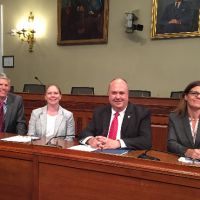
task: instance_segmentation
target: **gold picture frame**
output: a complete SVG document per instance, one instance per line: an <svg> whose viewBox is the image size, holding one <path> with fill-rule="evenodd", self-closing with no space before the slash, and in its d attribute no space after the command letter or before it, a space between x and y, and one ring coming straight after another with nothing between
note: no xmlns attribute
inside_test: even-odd
<svg viewBox="0 0 200 200"><path fill-rule="evenodd" d="M176 3L175 5L175 0L153 0L152 11L151 37L151 39L179 38L196 37L200 37L200 11L199 13L200 5L200 0L182 0L178 7ZM174 18L176 17L177 19Z"/></svg>
<svg viewBox="0 0 200 200"><path fill-rule="evenodd" d="M109 0L57 0L58 25L58 30L57 45L76 45L89 44L93 44L108 43L108 32L109 4Z"/></svg>

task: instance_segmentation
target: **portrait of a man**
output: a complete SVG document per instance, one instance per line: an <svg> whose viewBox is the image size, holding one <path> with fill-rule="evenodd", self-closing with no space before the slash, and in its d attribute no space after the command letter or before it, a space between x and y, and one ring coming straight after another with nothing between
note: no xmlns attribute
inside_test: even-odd
<svg viewBox="0 0 200 200"><path fill-rule="evenodd" d="M199 27L199 16L200 0L155 0L156 4L155 3L157 10L156 29L156 34L165 34L178 33L182 33L197 32Z"/></svg>

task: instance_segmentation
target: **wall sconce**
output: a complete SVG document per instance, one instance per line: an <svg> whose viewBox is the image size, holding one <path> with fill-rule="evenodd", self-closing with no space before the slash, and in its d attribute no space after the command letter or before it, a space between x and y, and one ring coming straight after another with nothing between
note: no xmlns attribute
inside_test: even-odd
<svg viewBox="0 0 200 200"><path fill-rule="evenodd" d="M124 14L126 14L126 23L125 25L127 34L128 33L132 33L136 30L138 31L142 31L143 29L143 25L139 24L134 24L134 22L139 18L132 12L128 12Z"/></svg>
<svg viewBox="0 0 200 200"><path fill-rule="evenodd" d="M35 39L35 35L36 31L34 29L33 24L34 20L34 16L32 12L31 11L28 17L28 23L20 30L11 30L11 35L19 34L18 35L21 41L26 42L28 43L29 47L29 52L33 52L33 46L36 40Z"/></svg>

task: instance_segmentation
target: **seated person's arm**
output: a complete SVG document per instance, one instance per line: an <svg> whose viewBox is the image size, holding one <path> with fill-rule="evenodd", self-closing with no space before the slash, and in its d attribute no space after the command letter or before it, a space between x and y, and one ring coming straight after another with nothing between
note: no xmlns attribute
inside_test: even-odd
<svg viewBox="0 0 200 200"><path fill-rule="evenodd" d="M178 141L177 134L178 134L177 131L178 127L176 128L175 124L177 123L175 119L170 115L169 118L169 124L168 141L167 148L169 152L177 154L181 156L184 156L187 149L188 148L184 146Z"/></svg>
<svg viewBox="0 0 200 200"><path fill-rule="evenodd" d="M34 111L32 111L31 116L29 122L28 131L28 135L33 136L37 136L36 133L36 129L35 129L37 117L34 113Z"/></svg>
<svg viewBox="0 0 200 200"><path fill-rule="evenodd" d="M23 101L21 97L17 96L18 99L19 97L19 102L17 106L16 104L17 108L17 112L16 116L17 116L16 122L17 122L16 126L16 130L18 134L23 134L21 135L27 134L27 129L25 117L24 108Z"/></svg>
<svg viewBox="0 0 200 200"><path fill-rule="evenodd" d="M151 134L151 125L150 112L151 111L147 110L141 115L140 116L138 122L138 130L134 130L137 131L137 136L135 137L122 137L122 139L127 147L130 148L141 150L144 149L150 149L152 145ZM131 128L134 129L135 129L135 127Z"/></svg>

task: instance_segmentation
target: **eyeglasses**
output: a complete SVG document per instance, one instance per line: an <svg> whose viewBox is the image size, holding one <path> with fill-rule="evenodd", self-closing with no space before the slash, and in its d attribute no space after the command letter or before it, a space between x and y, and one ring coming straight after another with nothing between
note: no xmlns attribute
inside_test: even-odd
<svg viewBox="0 0 200 200"><path fill-rule="evenodd" d="M200 92L194 91L190 91L189 94L196 97L199 97L200 93Z"/></svg>

